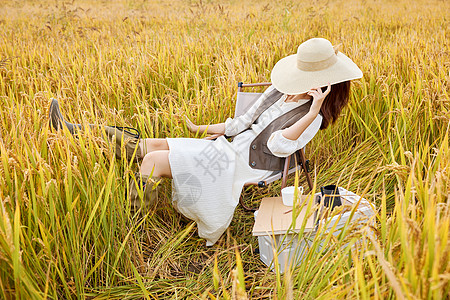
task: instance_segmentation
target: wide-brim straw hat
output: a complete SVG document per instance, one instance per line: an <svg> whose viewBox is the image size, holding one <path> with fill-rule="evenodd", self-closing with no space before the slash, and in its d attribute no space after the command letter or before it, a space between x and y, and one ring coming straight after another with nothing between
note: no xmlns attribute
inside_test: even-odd
<svg viewBox="0 0 450 300"><path fill-rule="evenodd" d="M313 88L323 87L328 85L361 78L363 76L362 72L356 64L348 57L338 50L338 46L334 46L327 40L323 38L312 38L302 43L298 48L297 54L291 55L281 59L275 65L271 73L271 81L275 88L281 92L287 94L301 94L306 92Z"/></svg>

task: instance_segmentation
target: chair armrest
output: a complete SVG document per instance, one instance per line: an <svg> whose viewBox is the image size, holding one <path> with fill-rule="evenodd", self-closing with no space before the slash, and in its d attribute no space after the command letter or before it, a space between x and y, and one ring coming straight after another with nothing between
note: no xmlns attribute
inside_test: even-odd
<svg viewBox="0 0 450 300"><path fill-rule="evenodd" d="M215 133L217 134L212 134L212 135L204 137L204 139L208 140L212 140L217 138L225 134L219 133Z"/></svg>

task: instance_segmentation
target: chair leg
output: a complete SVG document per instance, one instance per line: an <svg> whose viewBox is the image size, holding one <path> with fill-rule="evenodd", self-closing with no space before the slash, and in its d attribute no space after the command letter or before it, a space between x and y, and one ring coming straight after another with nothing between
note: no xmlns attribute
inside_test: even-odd
<svg viewBox="0 0 450 300"><path fill-rule="evenodd" d="M258 209L249 207L244 203L242 195L242 193L239 198L239 202L245 211L252 212L254 212Z"/></svg>
<svg viewBox="0 0 450 300"><path fill-rule="evenodd" d="M290 162L291 156L289 156L285 158L285 162L284 169L282 175L282 183L281 188L282 190L285 186L286 187L288 176Z"/></svg>
<svg viewBox="0 0 450 300"><path fill-rule="evenodd" d="M301 162L303 170L304 170L307 181L310 191L313 189L313 185L311 177L306 167L306 160L304 152L304 151L303 147L299 152Z"/></svg>

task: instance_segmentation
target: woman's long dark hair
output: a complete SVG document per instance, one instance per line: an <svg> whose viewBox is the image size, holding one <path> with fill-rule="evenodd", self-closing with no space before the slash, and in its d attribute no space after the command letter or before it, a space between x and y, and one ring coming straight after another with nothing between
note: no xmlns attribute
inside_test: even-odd
<svg viewBox="0 0 450 300"><path fill-rule="evenodd" d="M322 122L320 129L324 129L328 127L328 125L335 123L339 116L342 109L347 105L349 100L350 86L350 81L347 81L331 85L331 91L326 97L324 101L321 106L320 113L323 117ZM327 89L323 86L322 90L323 92Z"/></svg>

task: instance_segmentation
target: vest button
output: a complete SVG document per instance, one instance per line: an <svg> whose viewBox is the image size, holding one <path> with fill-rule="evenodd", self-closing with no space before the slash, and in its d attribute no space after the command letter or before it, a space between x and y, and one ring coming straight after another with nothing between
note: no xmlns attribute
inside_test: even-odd
<svg viewBox="0 0 450 300"><path fill-rule="evenodd" d="M251 166L254 166L252 167L256 166L256 162L254 160L251 164Z"/></svg>
<svg viewBox="0 0 450 300"><path fill-rule="evenodd" d="M257 148L256 145L252 145L252 149L255 150Z"/></svg>

